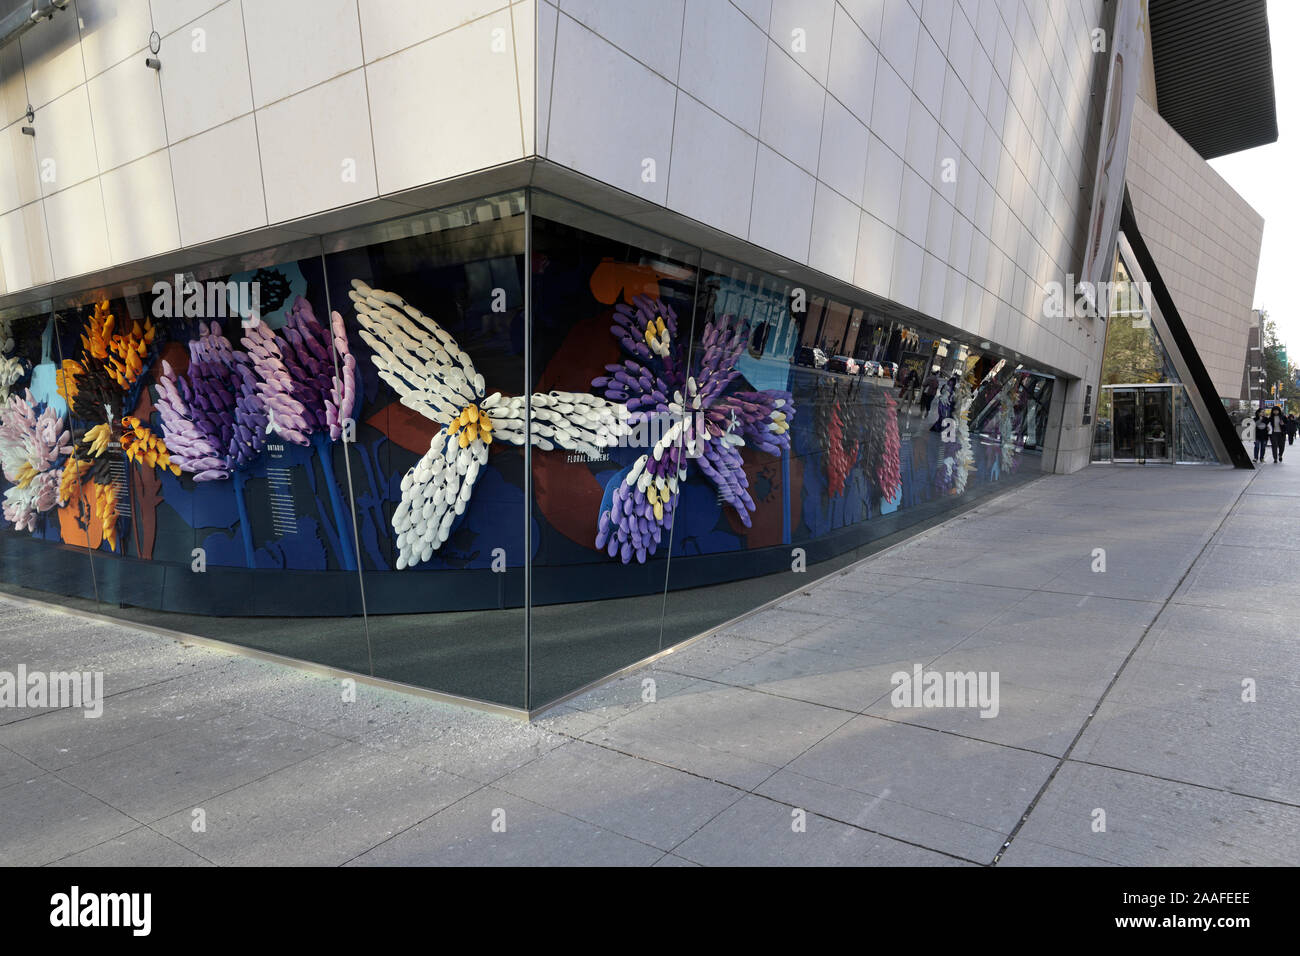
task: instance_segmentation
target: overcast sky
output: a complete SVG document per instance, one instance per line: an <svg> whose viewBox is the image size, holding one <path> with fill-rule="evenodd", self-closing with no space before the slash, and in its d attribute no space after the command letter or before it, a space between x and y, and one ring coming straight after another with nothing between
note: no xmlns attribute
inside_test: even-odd
<svg viewBox="0 0 1300 956"><path fill-rule="evenodd" d="M1255 307L1267 309L1278 326L1280 336L1288 343L1288 360L1300 364L1300 303L1289 281L1300 276L1300 195L1296 181L1300 174L1300 145L1297 141L1300 104L1300 4L1294 0L1269 0L1268 7L1279 132L1277 143L1211 160L1211 166L1265 218L1262 250L1254 300Z"/></svg>

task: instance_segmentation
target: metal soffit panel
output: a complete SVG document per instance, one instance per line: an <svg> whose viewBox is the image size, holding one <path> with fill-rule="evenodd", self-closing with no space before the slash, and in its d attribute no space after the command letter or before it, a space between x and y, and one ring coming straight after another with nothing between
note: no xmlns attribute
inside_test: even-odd
<svg viewBox="0 0 1300 956"><path fill-rule="evenodd" d="M1277 141L1278 135L1277 116L1266 0L1148 0L1158 112L1205 160Z"/></svg>

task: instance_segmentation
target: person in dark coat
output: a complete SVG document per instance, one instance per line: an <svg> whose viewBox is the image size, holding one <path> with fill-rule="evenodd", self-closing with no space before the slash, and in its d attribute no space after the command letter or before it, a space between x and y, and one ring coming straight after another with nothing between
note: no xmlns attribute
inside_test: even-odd
<svg viewBox="0 0 1300 956"><path fill-rule="evenodd" d="M933 401L940 387L940 380L937 372L932 369L922 385L921 394L921 407L923 416L927 416L931 409Z"/></svg>
<svg viewBox="0 0 1300 956"><path fill-rule="evenodd" d="M1268 420L1270 441L1272 445L1273 461L1279 464L1283 459L1283 455L1286 445L1286 429L1285 420L1279 408L1273 407Z"/></svg>
<svg viewBox="0 0 1300 956"><path fill-rule="evenodd" d="M1287 445L1293 445L1297 430L1300 430L1300 423L1294 414L1289 414L1286 419L1286 425Z"/></svg>
<svg viewBox="0 0 1300 956"><path fill-rule="evenodd" d="M906 408L916 401L920 384L920 378L915 368L908 368L902 376L901 383L900 405Z"/></svg>
<svg viewBox="0 0 1300 956"><path fill-rule="evenodd" d="M1257 408L1253 417L1254 427L1254 461L1263 463L1265 451L1269 444L1269 434L1268 423L1262 408Z"/></svg>

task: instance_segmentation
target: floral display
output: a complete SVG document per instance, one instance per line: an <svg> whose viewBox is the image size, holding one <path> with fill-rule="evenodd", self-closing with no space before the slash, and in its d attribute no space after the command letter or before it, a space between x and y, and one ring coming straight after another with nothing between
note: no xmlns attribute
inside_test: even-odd
<svg viewBox="0 0 1300 956"><path fill-rule="evenodd" d="M9 355L15 345L9 320L0 320L0 403L9 398L11 387L21 380L25 372L24 364L20 358Z"/></svg>
<svg viewBox="0 0 1300 956"><path fill-rule="evenodd" d="M254 324L242 338L258 380L257 389L272 429L290 443L314 446L322 466L339 536L343 567L355 571L356 562L347 518L335 475L330 444L343 436L343 423L350 418L355 400L355 359L351 354L342 318L337 311L331 313L331 324L328 331L317 319L308 301L299 295L286 315L286 323L278 335L262 322Z"/></svg>
<svg viewBox="0 0 1300 956"><path fill-rule="evenodd" d="M1014 422L1015 416L1015 406L1014 393L1016 386L1016 380L1013 376L998 394L999 407L996 420L1000 447L999 464L999 473L1013 471L1016 464L1016 442Z"/></svg>
<svg viewBox="0 0 1300 956"><path fill-rule="evenodd" d="M974 456L969 433L969 415L974 393L967 382L961 381L953 385L954 376L945 387L945 403L940 407L941 417L934 423L943 436L941 455L935 474L935 485L939 492L945 494L960 494L965 492L968 475L974 466Z"/></svg>
<svg viewBox="0 0 1300 956"><path fill-rule="evenodd" d="M122 449L129 461L151 469L157 467L169 470L175 475L179 475L181 471L180 466L170 460L170 455L164 442L135 416L127 416L122 419L123 430L121 440Z"/></svg>
<svg viewBox="0 0 1300 956"><path fill-rule="evenodd" d="M874 464L872 478L882 498L891 501L895 499L902 485L900 456L901 446L898 423L897 403L889 390L880 390L884 402L873 402L870 408L866 461Z"/></svg>
<svg viewBox="0 0 1300 956"><path fill-rule="evenodd" d="M61 471L56 467L58 460L72 451L71 438L62 417L48 407L37 414L37 403L29 389L24 396L9 396L0 407L0 469L12 486L4 492L3 517L19 530L35 531L37 516L51 510L59 503Z"/></svg>
<svg viewBox="0 0 1300 956"><path fill-rule="evenodd" d="M199 324L200 337L189 342L190 363L184 374L180 374L165 360L158 382L158 409L169 444L169 467L189 473L199 482L235 479L233 483L247 566L255 567L254 551L243 489L246 470L264 449L268 418L249 355L233 349L217 322Z"/></svg>
<svg viewBox="0 0 1300 956"><path fill-rule="evenodd" d="M306 300L299 296L288 313L283 330L278 335L264 323L256 323L241 340L248 352L259 381L258 388L273 427L285 439L299 445L309 444L315 435L337 441L342 435L342 422L350 417L355 399L355 358L351 355L340 314L336 311L331 313L331 325L328 330L320 323ZM338 355L339 369L335 370L331 342Z"/></svg>
<svg viewBox="0 0 1300 956"><path fill-rule="evenodd" d="M945 457L944 467L950 467L954 475L953 485L955 493L960 494L965 492L969 473L975 468L974 453L970 437L969 422L970 412L973 399L973 391L969 382L963 381L957 387L955 399L956 448L950 464Z"/></svg>
<svg viewBox="0 0 1300 956"><path fill-rule="evenodd" d="M637 251L631 241L536 217L533 247L496 204L469 216L413 220L411 236L394 231L280 264L261 252L201 267L172 287L188 292L177 312L139 280L56 315L41 301L0 333L0 530L14 581L28 562L109 603L226 616L427 614L532 605L545 608L694 589L701 606L713 600L711 588L796 567L799 547L810 571L977 495L1036 474L1040 450L1026 441L1050 409L1051 380L963 343L901 330L896 320L811 289L810 305L782 279L680 255L673 244ZM976 373L979 397L953 375L926 415L899 409L896 366ZM438 644L432 660L469 660L444 627L430 634L412 617L411 634ZM880 361L856 375L817 367L814 350Z"/></svg>
<svg viewBox="0 0 1300 956"><path fill-rule="evenodd" d="M200 337L189 342L190 362L185 374L178 374L166 360L162 364L157 405L170 449L170 463L202 482L228 479L240 468L249 464L264 448L267 415L248 356L233 349L218 323L200 323Z"/></svg>
<svg viewBox="0 0 1300 956"><path fill-rule="evenodd" d="M869 440L869 411L866 403L870 392L860 381L852 381L844 387L838 379L818 382L818 393L814 417L814 427L827 468L827 494L833 498L843 494L852 469L859 460L859 452Z"/></svg>
<svg viewBox="0 0 1300 956"><path fill-rule="evenodd" d="M634 558L642 563L659 548L665 530L670 530L681 483L687 479L689 461L695 461L747 528L754 508L739 448L747 443L768 454L780 454L789 450L789 427L795 411L790 392L771 390L759 392L732 388L741 373L734 368L747 340L747 324L729 315L709 319L694 355L688 359L688 344L678 334L676 313L664 303L639 294L628 304L617 305L611 331L627 357L621 364L606 365L607 375L594 379L593 387L604 392L605 398L625 406L629 425L634 430L655 420L670 422L650 450L633 464L614 491L611 507L600 515L596 545L627 564Z"/></svg>
<svg viewBox="0 0 1300 956"><path fill-rule="evenodd" d="M116 491L112 484L110 447L121 440L125 428L123 417L127 409L133 408L143 383L142 374L148 362L156 335L151 320L133 322L129 328L119 327L107 301L97 302L82 334L80 357L65 360L57 374L58 392L68 404L72 418L87 425L74 447L61 480L61 500L72 501L76 487L87 474L96 486L93 501L102 529L102 538L115 550L117 545L116 525L117 521ZM166 446L137 421L126 444L135 445L142 441L157 454L166 452Z"/></svg>
<svg viewBox="0 0 1300 956"><path fill-rule="evenodd" d="M858 446L855 442L849 450L844 448L844 431L838 407L833 406L831 411L827 429L829 455L827 464L828 492L833 498L843 493L848 475L857 456Z"/></svg>
<svg viewBox="0 0 1300 956"><path fill-rule="evenodd" d="M558 447L593 455L616 442L623 428L614 405L595 396L558 391L506 398L499 392L487 393L486 382L469 357L437 322L394 293L370 287L354 278L350 295L361 326L360 336L374 352L372 359L380 377L396 391L402 403L441 426L421 460L402 477L401 500L392 518L399 554L396 564L398 570L424 562L447 541L457 517L463 514L494 440L523 445L526 439L544 451ZM531 405L532 423L526 420Z"/></svg>

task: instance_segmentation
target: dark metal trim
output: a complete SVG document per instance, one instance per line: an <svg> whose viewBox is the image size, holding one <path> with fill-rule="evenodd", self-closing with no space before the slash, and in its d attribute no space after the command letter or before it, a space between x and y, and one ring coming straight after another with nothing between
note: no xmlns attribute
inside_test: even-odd
<svg viewBox="0 0 1300 956"><path fill-rule="evenodd" d="M1278 141L1278 125L1266 0L1148 0L1158 112L1205 160Z"/></svg>

